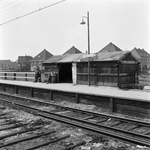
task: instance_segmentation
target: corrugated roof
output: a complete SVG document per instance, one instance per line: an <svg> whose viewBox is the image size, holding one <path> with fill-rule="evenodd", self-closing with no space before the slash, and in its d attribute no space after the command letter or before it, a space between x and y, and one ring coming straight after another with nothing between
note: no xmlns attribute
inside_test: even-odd
<svg viewBox="0 0 150 150"><path fill-rule="evenodd" d="M120 51L116 52L114 52L100 53L96 54L98 55L92 56L94 57L89 59L92 61L117 61L122 59L127 56L130 52L128 51ZM84 62L88 61L88 58L83 58L79 61L83 61L81 62L86 61Z"/></svg>
<svg viewBox="0 0 150 150"><path fill-rule="evenodd" d="M51 57L44 62L43 61L44 64L49 63L56 63L64 57L68 56L66 55L55 55Z"/></svg>
<svg viewBox="0 0 150 150"><path fill-rule="evenodd" d="M79 54L73 54L59 55L53 56L44 62L44 64L49 63L64 63L79 62L87 62L88 60L93 61L116 61L121 60L129 54L132 52L129 51L119 51L117 52L98 53L88 54L83 53Z"/></svg>
<svg viewBox="0 0 150 150"><path fill-rule="evenodd" d="M86 54L80 53L78 54L70 54L64 55L67 57L64 57L57 62L59 63L63 63L72 62L76 62L84 55Z"/></svg>
<svg viewBox="0 0 150 150"><path fill-rule="evenodd" d="M98 55L98 58L93 60L94 61L115 61L123 59L126 55L127 57L127 54L131 53L128 51L118 51L116 52L101 53L98 53L97 57Z"/></svg>

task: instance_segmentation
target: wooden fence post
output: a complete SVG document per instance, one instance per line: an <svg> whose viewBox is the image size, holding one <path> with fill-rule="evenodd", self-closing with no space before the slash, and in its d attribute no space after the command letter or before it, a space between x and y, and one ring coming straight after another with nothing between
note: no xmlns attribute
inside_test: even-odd
<svg viewBox="0 0 150 150"><path fill-rule="evenodd" d="M53 100L53 92L54 91L50 90L50 95L49 99L52 100Z"/></svg>
<svg viewBox="0 0 150 150"><path fill-rule="evenodd" d="M80 94L76 93L76 102L79 103L80 103L80 100L79 95Z"/></svg>
<svg viewBox="0 0 150 150"><path fill-rule="evenodd" d="M15 86L15 93L18 94L18 86Z"/></svg>
<svg viewBox="0 0 150 150"><path fill-rule="evenodd" d="M16 80L16 73L14 73L14 80Z"/></svg>
<svg viewBox="0 0 150 150"><path fill-rule="evenodd" d="M116 112L116 102L114 98L110 97L110 111L112 112Z"/></svg>
<svg viewBox="0 0 150 150"><path fill-rule="evenodd" d="M30 90L31 94L31 97L34 97L34 90L31 86Z"/></svg>
<svg viewBox="0 0 150 150"><path fill-rule="evenodd" d="M7 79L7 73L4 73L5 79Z"/></svg>
<svg viewBox="0 0 150 150"><path fill-rule="evenodd" d="M4 83L3 86L3 91L6 92L6 87Z"/></svg>
<svg viewBox="0 0 150 150"><path fill-rule="evenodd" d="M25 78L26 76L25 81L28 81L27 77L27 73L25 73Z"/></svg>

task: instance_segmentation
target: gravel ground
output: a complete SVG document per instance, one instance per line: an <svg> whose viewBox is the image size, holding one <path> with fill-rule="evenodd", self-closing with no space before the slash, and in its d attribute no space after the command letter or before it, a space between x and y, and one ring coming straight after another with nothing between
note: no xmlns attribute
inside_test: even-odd
<svg viewBox="0 0 150 150"><path fill-rule="evenodd" d="M16 117L17 120L21 120L23 122L31 122L36 124L38 123L42 125L44 130L45 129L53 129L57 131L56 136L64 135L69 134L70 138L64 140L59 142L59 145L52 144L51 146L48 146L37 149L39 150L56 150L61 148L69 143L75 143L85 139L86 143L84 146L82 146L78 147L73 150L150 150L150 148L139 146L135 146L131 145L115 140L102 136L98 135L95 133L91 133L79 128L72 127L58 122L46 119L21 111L11 109L7 108L9 109L4 110L4 112L10 112L11 110L11 114ZM96 112L101 112L102 114L102 110L98 108L94 105L88 105L80 104L70 103L67 101L63 101L61 102L57 102L57 104L59 104L63 106L67 106L84 110L88 110ZM35 144L40 143L38 142L46 140L42 138L38 138L37 140L27 142L23 142L19 144L17 144L13 146L1 149L0 150L21 150L23 146L25 148L27 144L28 146L34 143ZM22 134L20 135L14 136L10 138L5 139L5 141L8 141L16 138L25 136L27 134ZM40 107L42 109L47 110L51 110L54 108L52 107ZM7 133L7 131L2 131L1 133L0 131L0 135ZM146 129L139 129L139 132L141 132ZM125 117L127 116L121 115L118 116ZM10 131L16 130L20 130L18 129L14 129ZM150 122L150 120L144 120Z"/></svg>

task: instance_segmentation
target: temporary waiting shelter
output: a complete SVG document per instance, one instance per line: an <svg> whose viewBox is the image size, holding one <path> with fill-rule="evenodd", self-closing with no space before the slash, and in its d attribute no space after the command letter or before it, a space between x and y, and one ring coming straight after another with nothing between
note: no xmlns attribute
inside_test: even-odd
<svg viewBox="0 0 150 150"><path fill-rule="evenodd" d="M61 82L68 82L76 84L87 84L99 86L100 85L112 86L116 86L120 87L124 85L136 83L138 81L136 80L139 67L139 63L131 54L131 52L125 51L118 51L116 52L111 52L101 53L101 52L93 54L82 54L84 53L76 54L70 54L54 56L47 60L43 63L46 72L48 72L52 69L58 72L58 81ZM87 71L90 70L90 73ZM90 82L87 80L90 79Z"/></svg>
<svg viewBox="0 0 150 150"><path fill-rule="evenodd" d="M99 85L116 86L120 87L131 84L136 83L137 83L137 76L139 67L139 63L131 54L131 52L125 51L119 51L115 52L98 53L97 56L98 57L90 58L91 59L86 58L80 59L80 60L77 64L77 83L80 84L89 84L88 79L88 60L90 63L90 84L93 85Z"/></svg>

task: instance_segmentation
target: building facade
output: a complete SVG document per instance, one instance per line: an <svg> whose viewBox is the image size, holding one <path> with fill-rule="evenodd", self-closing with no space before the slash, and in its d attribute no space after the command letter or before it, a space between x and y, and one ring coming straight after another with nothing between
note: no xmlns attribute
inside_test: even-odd
<svg viewBox="0 0 150 150"><path fill-rule="evenodd" d="M16 62L14 62L10 60L0 60L0 71L17 71L18 69L18 63Z"/></svg>
<svg viewBox="0 0 150 150"><path fill-rule="evenodd" d="M140 66L142 67L140 67L141 71L148 70L150 70L150 54L143 49L138 48L134 48L131 52L131 54L140 62Z"/></svg>
<svg viewBox="0 0 150 150"><path fill-rule="evenodd" d="M30 68L30 60L33 58L30 56L24 55L26 56L18 56L18 67L19 69L17 70L22 71L31 71Z"/></svg>
<svg viewBox="0 0 150 150"><path fill-rule="evenodd" d="M34 71L34 69L38 66L40 70L41 70L45 69L43 67L43 62L47 60L48 59L53 56L52 54L45 49L33 58L30 60L30 70L33 71Z"/></svg>

